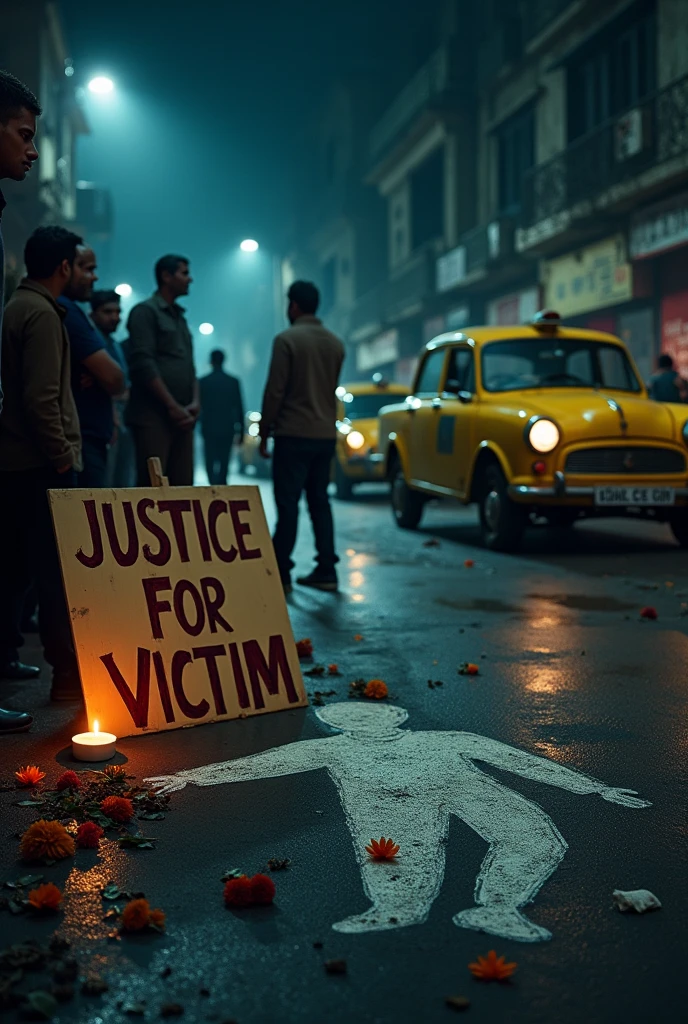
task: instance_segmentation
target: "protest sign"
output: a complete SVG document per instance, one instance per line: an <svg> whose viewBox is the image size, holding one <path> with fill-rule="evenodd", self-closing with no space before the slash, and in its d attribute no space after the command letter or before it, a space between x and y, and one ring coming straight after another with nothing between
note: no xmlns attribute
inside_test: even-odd
<svg viewBox="0 0 688 1024"><path fill-rule="evenodd" d="M258 487L173 487L164 486L148 488L50 491L50 500L89 722L97 719L102 728L121 736L171 729L306 705L307 701L283 592Z"/></svg>

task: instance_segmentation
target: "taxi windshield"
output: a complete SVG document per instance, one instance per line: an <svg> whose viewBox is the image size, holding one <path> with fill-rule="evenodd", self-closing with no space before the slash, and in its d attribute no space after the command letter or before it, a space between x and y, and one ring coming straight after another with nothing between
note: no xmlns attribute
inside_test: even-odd
<svg viewBox="0 0 688 1024"><path fill-rule="evenodd" d="M345 417L350 420L367 419L376 418L382 407L401 400L401 396L382 391L368 394L352 395L348 392L342 399Z"/></svg>
<svg viewBox="0 0 688 1024"><path fill-rule="evenodd" d="M642 389L627 355L621 347L607 343L572 337L563 338L542 336L492 342L482 347L482 383L487 392L500 392L532 388L576 387L638 392Z"/></svg>

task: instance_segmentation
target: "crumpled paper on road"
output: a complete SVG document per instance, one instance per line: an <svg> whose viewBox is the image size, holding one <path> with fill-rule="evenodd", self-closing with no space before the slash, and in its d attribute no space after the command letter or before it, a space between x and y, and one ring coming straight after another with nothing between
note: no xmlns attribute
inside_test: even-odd
<svg viewBox="0 0 688 1024"><path fill-rule="evenodd" d="M630 910L634 910L638 913L643 913L652 910L660 909L662 905L658 898L651 891L644 889L629 891L614 890L612 895L615 904L621 912L626 912Z"/></svg>

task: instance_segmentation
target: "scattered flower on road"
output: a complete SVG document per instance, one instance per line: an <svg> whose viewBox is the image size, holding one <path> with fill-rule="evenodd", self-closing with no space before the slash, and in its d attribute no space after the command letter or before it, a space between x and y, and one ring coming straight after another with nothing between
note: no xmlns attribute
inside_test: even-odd
<svg viewBox="0 0 688 1024"><path fill-rule="evenodd" d="M466 662L461 665L458 670L460 675L479 675L479 669L478 665L474 663L470 663Z"/></svg>
<svg viewBox="0 0 688 1024"><path fill-rule="evenodd" d="M256 874L250 880L250 885L252 902L257 905L268 905L273 902L276 890L274 883L270 877L264 874Z"/></svg>
<svg viewBox="0 0 688 1024"><path fill-rule="evenodd" d="M29 826L22 836L20 847L20 854L23 860L29 862L51 862L75 855L75 845L74 840L60 822L55 820L50 821L41 819Z"/></svg>
<svg viewBox="0 0 688 1024"><path fill-rule="evenodd" d="M395 844L393 840L381 837L379 841L374 839L371 840L370 845L366 846L366 850L374 860L384 861L393 860L397 855L400 849L399 845Z"/></svg>
<svg viewBox="0 0 688 1024"><path fill-rule="evenodd" d="M100 838L104 835L104 829L96 823L91 821L87 821L80 824L77 829L76 844L79 848L89 849L90 848L98 848Z"/></svg>
<svg viewBox="0 0 688 1024"><path fill-rule="evenodd" d="M223 896L226 905L236 907L245 907L250 906L253 901L251 881L246 875L242 875L236 878L231 878L225 883Z"/></svg>
<svg viewBox="0 0 688 1024"><path fill-rule="evenodd" d="M45 778L45 774L36 766L29 765L21 768L15 772L15 776L21 786L30 787L34 787Z"/></svg>
<svg viewBox="0 0 688 1024"><path fill-rule="evenodd" d="M46 883L30 891L28 895L28 902L34 909L42 911L58 911L62 900L62 893L60 889L52 883Z"/></svg>
<svg viewBox="0 0 688 1024"><path fill-rule="evenodd" d="M126 823L130 821L134 814L132 801L124 797L112 796L108 796L100 803L100 808L104 815L114 821L120 823Z"/></svg>
<svg viewBox="0 0 688 1024"><path fill-rule="evenodd" d="M651 620L656 620L658 617L657 609L652 606L646 606L641 609L640 613L640 617L644 619Z"/></svg>
<svg viewBox="0 0 688 1024"><path fill-rule="evenodd" d="M490 950L486 957L478 956L477 962L471 962L468 966L470 971L476 979L484 981L504 981L509 979L513 974L517 968L517 963L513 962L507 963L504 956L497 957L496 951Z"/></svg>
<svg viewBox="0 0 688 1024"><path fill-rule="evenodd" d="M72 770L67 770L57 780L55 787L58 792L60 792L66 789L79 789L81 785L81 781L77 773Z"/></svg>
<svg viewBox="0 0 688 1024"><path fill-rule="evenodd" d="M388 688L384 681L377 679L373 679L367 683L364 692L364 696L369 699L374 699L378 700L385 699L388 695Z"/></svg>
<svg viewBox="0 0 688 1024"><path fill-rule="evenodd" d="M313 656L313 644L311 638L304 638L296 642L296 648L299 659L304 659Z"/></svg>

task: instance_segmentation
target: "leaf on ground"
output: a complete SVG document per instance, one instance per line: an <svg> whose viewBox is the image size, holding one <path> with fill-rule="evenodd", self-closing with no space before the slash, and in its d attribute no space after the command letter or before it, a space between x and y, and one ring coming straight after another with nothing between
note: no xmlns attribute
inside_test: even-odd
<svg viewBox="0 0 688 1024"><path fill-rule="evenodd" d="M110 900L116 900L125 894L123 892L115 882L109 882L103 889L101 894L102 894L103 899Z"/></svg>
<svg viewBox="0 0 688 1024"><path fill-rule="evenodd" d="M23 887L36 884L42 881L45 875L41 874L30 874L21 877L15 881L16 886L21 886Z"/></svg>
<svg viewBox="0 0 688 1024"><path fill-rule="evenodd" d="M154 843L158 840L142 836L128 833L119 837L118 841L118 845L123 848L154 849Z"/></svg>
<svg viewBox="0 0 688 1024"><path fill-rule="evenodd" d="M17 915L24 913L28 908L28 901L19 901L15 899L10 899L7 903L7 908L11 914Z"/></svg>
<svg viewBox="0 0 688 1024"><path fill-rule="evenodd" d="M32 1011L44 1018L50 1020L56 1015L58 1008L58 1001L49 993L42 990L37 990L27 994L26 1001Z"/></svg>
<svg viewBox="0 0 688 1024"><path fill-rule="evenodd" d="M165 818L165 814L161 812L153 812L149 813L139 814L137 816L138 820L162 820Z"/></svg>
<svg viewBox="0 0 688 1024"><path fill-rule="evenodd" d="M246 873L241 870L242 869L236 868L226 870L221 877L221 881L224 882L241 877Z"/></svg>
<svg viewBox="0 0 688 1024"><path fill-rule="evenodd" d="M30 800L22 800L13 802L13 806L22 807L32 807L36 808L42 806L42 801Z"/></svg>

